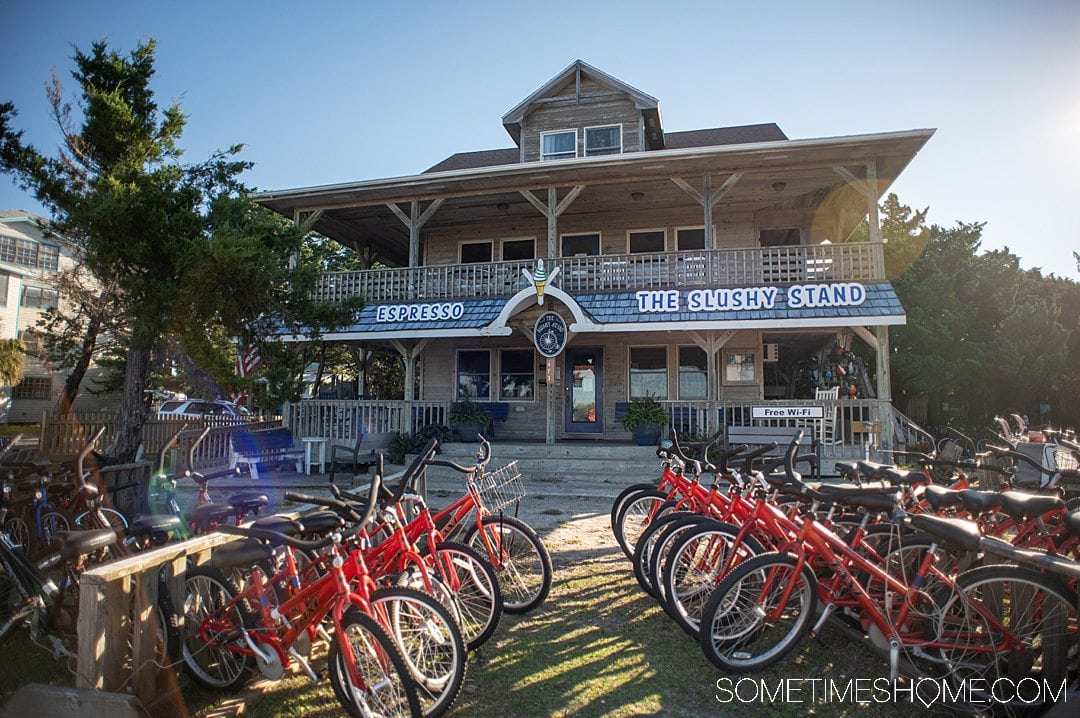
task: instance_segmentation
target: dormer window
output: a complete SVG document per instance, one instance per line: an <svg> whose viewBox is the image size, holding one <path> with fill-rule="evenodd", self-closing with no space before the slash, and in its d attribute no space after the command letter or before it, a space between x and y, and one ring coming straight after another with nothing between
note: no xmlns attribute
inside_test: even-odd
<svg viewBox="0 0 1080 718"><path fill-rule="evenodd" d="M541 133L541 160L546 161L573 158L577 157L577 142L576 129L548 132Z"/></svg>
<svg viewBox="0 0 1080 718"><path fill-rule="evenodd" d="M618 154L622 153L622 125L608 125L610 126L587 127L584 132L585 140L585 157Z"/></svg>

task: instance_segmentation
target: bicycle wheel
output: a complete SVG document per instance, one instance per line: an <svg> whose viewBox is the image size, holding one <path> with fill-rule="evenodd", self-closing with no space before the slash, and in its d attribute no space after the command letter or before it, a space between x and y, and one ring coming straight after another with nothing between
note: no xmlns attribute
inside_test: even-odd
<svg viewBox="0 0 1080 718"><path fill-rule="evenodd" d="M84 511L75 517L74 524L77 529L84 530L109 527L112 528L122 535L129 526L129 523L124 515L119 511L113 508L107 507L102 507L97 510L107 523L105 526L100 526L101 521L93 517L89 511Z"/></svg>
<svg viewBox="0 0 1080 718"><path fill-rule="evenodd" d="M656 490L656 484L638 483L630 486L624 489L618 494L613 502L610 514L610 523L613 534L617 534L618 519L625 504L629 499L640 492Z"/></svg>
<svg viewBox="0 0 1080 718"><path fill-rule="evenodd" d="M735 541L740 529L735 525L709 520L689 528L683 532L673 533L670 545L658 547L658 559L663 561L658 572L659 589L666 612L692 637L698 637L702 613L713 591L723 579L727 569L765 552L763 546L753 537L747 534L737 546Z"/></svg>
<svg viewBox="0 0 1080 718"><path fill-rule="evenodd" d="M615 537L626 557L632 559L636 544L640 537L651 522L658 509L666 500L666 495L656 490L651 490L638 493L626 502L622 508L616 522Z"/></svg>
<svg viewBox="0 0 1080 718"><path fill-rule="evenodd" d="M2 530L22 552L25 556L29 549L29 530L24 519L17 516L11 516L3 524Z"/></svg>
<svg viewBox="0 0 1080 718"><path fill-rule="evenodd" d="M466 533L465 542L479 553L487 556L496 573L503 596L504 610L508 613L525 613L534 609L543 603L550 591L553 578L553 567L549 552L534 530L524 522L513 517L501 515L493 515L482 519L484 537L475 525Z"/></svg>
<svg viewBox="0 0 1080 718"><path fill-rule="evenodd" d="M733 569L722 581L706 603L702 613L699 643L707 658L717 667L730 672L746 672L766 667L782 659L800 640L809 628L817 604L817 584L815 576L807 565L796 574L797 558L790 554L767 553L749 559Z"/></svg>
<svg viewBox="0 0 1080 718"><path fill-rule="evenodd" d="M248 681L250 658L246 655L229 650L231 643L239 640L240 630L245 624L245 618L238 603L224 610L237 594L231 582L219 569L209 566L200 566L188 570L185 577L184 623L181 638L181 656L186 669L195 681L206 687L221 690L234 690Z"/></svg>
<svg viewBox="0 0 1080 718"><path fill-rule="evenodd" d="M49 551L52 536L58 532L71 530L72 522L65 512L55 507L50 507L41 513L40 519L34 520L32 512L27 523L30 533L30 543L32 555L39 556Z"/></svg>
<svg viewBox="0 0 1080 718"><path fill-rule="evenodd" d="M503 600L495 570L479 553L465 545L442 541L435 553L437 558L435 572L452 593L461 617L461 628L469 649L473 650L484 644L496 630L503 611Z"/></svg>
<svg viewBox="0 0 1080 718"><path fill-rule="evenodd" d="M411 676L417 682L419 696L425 717L441 716L451 706L459 691L466 671L466 649L460 629L450 612L438 600L423 592L406 588L383 588L375 591L370 598L373 610L401 650Z"/></svg>
<svg viewBox="0 0 1080 718"><path fill-rule="evenodd" d="M1035 708L1042 695L1029 696L1022 689L1021 679L1034 677L1038 684L1057 688L1066 680L1075 680L1080 646L1080 635L1077 631L1076 596L1069 588L1053 577L1023 568L993 565L975 568L956 577L956 588L939 614L936 639L941 643L954 644L938 650L952 681L966 680L966 686L985 686L988 692L998 679L1009 679L1017 694L1015 707L1029 711ZM987 701L1000 701L999 695L976 694Z"/></svg>
<svg viewBox="0 0 1080 718"><path fill-rule="evenodd" d="M340 691L335 692L347 712L358 718L387 718L401 716L421 717L423 713L415 682L412 678L406 661L397 645L373 618L352 607L343 615L341 632L331 643L328 661L331 682L336 683ZM350 651L363 685L357 685L350 679L342 653L345 649Z"/></svg>
<svg viewBox="0 0 1080 718"><path fill-rule="evenodd" d="M664 535L667 529L675 523L685 519L690 520L703 521L706 517L689 512L672 512L656 518L646 529L636 543L632 559L634 575L638 583L645 592L654 598L659 599L659 595L657 591L652 558L657 541Z"/></svg>

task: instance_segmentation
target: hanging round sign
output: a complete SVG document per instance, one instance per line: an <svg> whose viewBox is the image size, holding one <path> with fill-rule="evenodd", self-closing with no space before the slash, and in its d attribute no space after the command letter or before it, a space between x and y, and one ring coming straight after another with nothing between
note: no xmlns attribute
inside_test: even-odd
<svg viewBox="0 0 1080 718"><path fill-rule="evenodd" d="M546 357L557 357L565 347L568 333L567 326L563 318L555 312L546 312L538 318L534 328L534 343L540 354Z"/></svg>

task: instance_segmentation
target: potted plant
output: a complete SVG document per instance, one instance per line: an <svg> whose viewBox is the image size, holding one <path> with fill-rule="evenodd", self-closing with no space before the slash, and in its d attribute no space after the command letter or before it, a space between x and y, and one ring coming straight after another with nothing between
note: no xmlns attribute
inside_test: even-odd
<svg viewBox="0 0 1080 718"><path fill-rule="evenodd" d="M667 415L662 405L652 396L634 399L628 406L622 417L622 425L628 431L632 432L637 445L642 446L657 445L663 425L667 422Z"/></svg>
<svg viewBox="0 0 1080 718"><path fill-rule="evenodd" d="M493 419L490 413L482 406L467 399L453 405L448 415L448 419L451 429L461 440L466 442L475 440L476 435L484 432L491 426Z"/></svg>

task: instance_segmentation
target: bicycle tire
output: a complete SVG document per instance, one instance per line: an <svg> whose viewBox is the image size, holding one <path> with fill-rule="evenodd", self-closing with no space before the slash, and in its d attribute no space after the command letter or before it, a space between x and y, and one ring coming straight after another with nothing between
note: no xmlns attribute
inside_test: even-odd
<svg viewBox="0 0 1080 718"><path fill-rule="evenodd" d="M695 517L704 521L704 516L690 512L672 512L659 517L650 524L642 534L635 546L632 562L634 575L639 585L647 594L655 599L660 599L655 585L654 575L651 571L651 558L656 542L667 528L674 522Z"/></svg>
<svg viewBox="0 0 1080 718"><path fill-rule="evenodd" d="M799 577L794 573L798 560L793 554L766 553L741 563L728 574L709 598L702 613L699 644L709 661L724 671L742 673L764 668L777 662L796 646L809 629L817 605L817 581L809 566L804 565ZM770 614L789 587L788 600L784 605L784 615L794 614L785 627L764 621L759 605L763 598Z"/></svg>
<svg viewBox="0 0 1080 718"><path fill-rule="evenodd" d="M1017 671L1026 667L1027 676L1038 676L1050 685L1059 686L1075 667L1070 665L1080 650L1080 634L1068 627L1077 625L1076 595L1066 584L1055 577L1026 568L1000 565L989 565L975 568L960 574L956 580L956 590L944 604L938 618L937 635L941 636L947 629L951 636L970 624L970 645L976 650L940 648L938 652L952 680L967 679L969 687L974 679L989 679L985 685L991 687L998 678L1018 679ZM1020 641L1022 648L1014 652L988 650L976 643L1001 635L997 626L1007 627L1011 639ZM1021 700L1024 710L1033 710L1037 704ZM996 625L988 625L984 611L994 618ZM971 608L970 601L978 601L981 610Z"/></svg>
<svg viewBox="0 0 1080 718"><path fill-rule="evenodd" d="M702 612L713 590L725 577L715 571L720 563L730 564L732 546L741 528L736 525L708 519L683 533L673 532L672 542L663 556L659 554L665 550L661 545L656 559L663 560L662 568L657 567L661 603L668 615L693 638L698 637ZM739 557L732 567L766 551L761 543L748 533L736 548ZM690 572L687 568L703 559L708 561L708 569ZM727 542L721 547L723 555L715 554L717 538ZM704 556L699 552L705 548ZM687 554L693 552L693 559Z"/></svg>
<svg viewBox="0 0 1080 718"><path fill-rule="evenodd" d="M397 643L413 679L416 683L424 715L430 718L443 715L450 707L460 691L467 667L465 642L457 622L451 612L439 601L425 592L408 588L387 587L374 591L369 599L374 611L380 611L380 623Z"/></svg>
<svg viewBox="0 0 1080 718"><path fill-rule="evenodd" d="M617 495L612 504L610 515L610 523L613 536L617 531L617 520L624 504L632 495L645 491L651 491L656 490L656 484L638 483L625 488Z"/></svg>
<svg viewBox="0 0 1080 718"><path fill-rule="evenodd" d="M506 613L517 614L526 613L540 606L546 599L551 589L553 580L553 566L550 554L540 538L528 524L514 517L502 515L491 515L482 520L483 531L499 532L499 541L488 541L499 554L492 557L480 536L480 529L474 524L465 535L464 543L483 555L487 555L498 577L503 598L503 609Z"/></svg>
<svg viewBox="0 0 1080 718"><path fill-rule="evenodd" d="M503 611L503 599L495 570L479 553L467 546L453 542L441 542L435 552L437 556L435 573L452 592L461 618L460 625L469 649L474 650L488 641L497 628ZM453 570L453 575L446 574L447 570Z"/></svg>
<svg viewBox="0 0 1080 718"><path fill-rule="evenodd" d="M86 530L100 528L112 528L123 536L129 527L129 522L122 512L114 508L108 507L102 507L96 510L104 516L108 524L107 526L101 526L99 521L93 519L89 511L84 511L77 515L74 520L74 526L81 530Z"/></svg>
<svg viewBox="0 0 1080 718"><path fill-rule="evenodd" d="M412 678L406 661L396 643L375 619L356 608L350 608L342 618L341 634L331 641L328 662L331 683L339 686L335 693L348 714L357 718L369 718L373 716L409 716L420 718L423 712L416 684ZM364 692L350 683L341 655L342 643L346 642L368 687ZM378 703L379 709L373 711L368 707ZM374 688L381 689L377 695Z"/></svg>
<svg viewBox="0 0 1080 718"><path fill-rule="evenodd" d="M66 512L59 508L52 506L42 513L40 518L28 523L30 530L31 556L39 557L51 550L51 537L58 532L72 530L72 521Z"/></svg>
<svg viewBox="0 0 1080 718"><path fill-rule="evenodd" d="M210 642L204 642L198 631L205 618L221 609L238 594L230 579L220 570L212 566L199 566L186 571L185 578L184 624L181 639L181 656L187 672L196 682L205 687L218 690L234 690L246 684L251 675L251 660L249 656L228 651ZM233 608L229 617L234 624L234 633L239 634L239 629L249 624L250 620L239 602Z"/></svg>
<svg viewBox="0 0 1080 718"><path fill-rule="evenodd" d="M667 499L667 495L654 489L638 493L625 503L620 512L616 524L615 537L625 556L632 559L636 543L650 522L655 512Z"/></svg>

